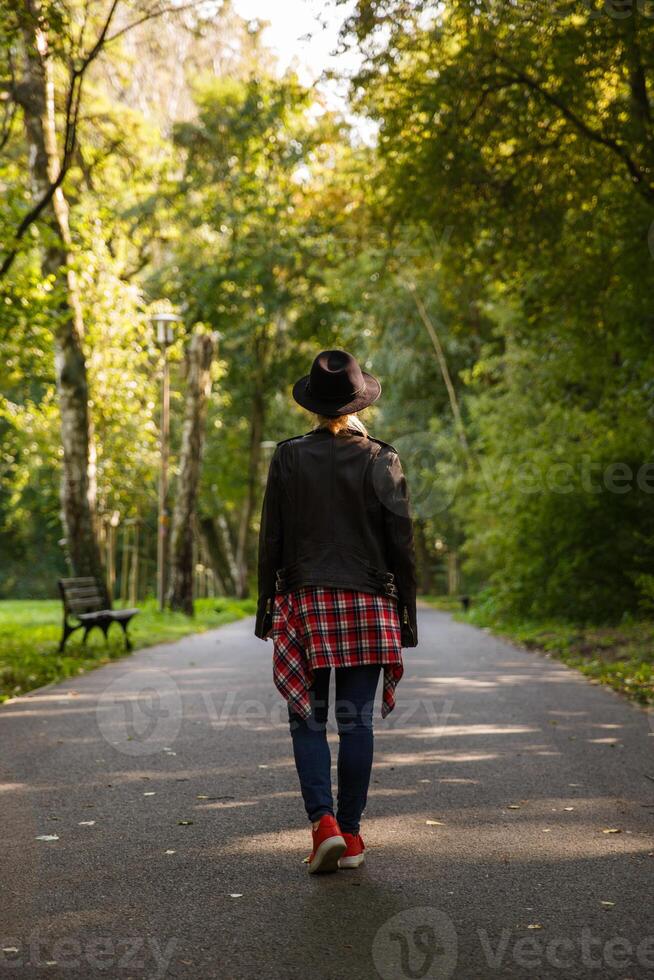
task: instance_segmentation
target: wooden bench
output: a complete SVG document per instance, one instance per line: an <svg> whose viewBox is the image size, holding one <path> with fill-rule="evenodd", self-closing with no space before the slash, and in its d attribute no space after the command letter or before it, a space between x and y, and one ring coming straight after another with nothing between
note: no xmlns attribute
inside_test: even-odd
<svg viewBox="0 0 654 980"><path fill-rule="evenodd" d="M126 649L133 649L127 630L128 625L132 618L139 613L139 609L112 609L104 584L96 578L90 577L60 579L58 583L64 608L63 633L58 652L63 652L69 636L78 629L84 628L83 643L85 645L89 632L96 627L102 629L106 640L109 627L114 622L119 623L124 633Z"/></svg>

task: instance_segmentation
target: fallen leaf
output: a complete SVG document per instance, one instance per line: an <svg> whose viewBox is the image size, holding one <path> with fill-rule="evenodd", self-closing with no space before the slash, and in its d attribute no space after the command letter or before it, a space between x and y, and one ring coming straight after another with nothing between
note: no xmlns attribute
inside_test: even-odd
<svg viewBox="0 0 654 980"><path fill-rule="evenodd" d="M426 825L431 826L442 826L445 824L442 822L437 820L433 820L429 819L427 820L426 821Z"/></svg>
<svg viewBox="0 0 654 980"><path fill-rule="evenodd" d="M600 903L603 907L610 908L615 906L615 903L610 901L600 901Z"/></svg>
<svg viewBox="0 0 654 980"><path fill-rule="evenodd" d="M603 833L608 834L617 834L622 832L620 828L608 828L603 830Z"/></svg>
<svg viewBox="0 0 654 980"><path fill-rule="evenodd" d="M35 838L36 840L49 842L52 841L58 841L60 838L56 835L40 835Z"/></svg>
<svg viewBox="0 0 654 980"><path fill-rule="evenodd" d="M564 810L569 812L574 810L574 807L568 806L570 807L565 807L563 808Z"/></svg>
<svg viewBox="0 0 654 980"><path fill-rule="evenodd" d="M16 947L4 947L3 949L2 947L2 952L7 953L16 953L20 950Z"/></svg>
<svg viewBox="0 0 654 980"><path fill-rule="evenodd" d="M536 923L532 924L528 924L526 929L533 930L539 930L543 928L544 927L540 924Z"/></svg>
<svg viewBox="0 0 654 980"><path fill-rule="evenodd" d="M542 832L544 833L548 833L551 832L551 828L544 828Z"/></svg>
<svg viewBox="0 0 654 980"><path fill-rule="evenodd" d="M147 797L156 795L155 791L147 791L142 794Z"/></svg>
<svg viewBox="0 0 654 980"><path fill-rule="evenodd" d="M180 820L179 822L178 820L178 825L183 826L188 826L193 824L193 821L189 820Z"/></svg>
<svg viewBox="0 0 654 980"><path fill-rule="evenodd" d="M521 808L520 805L514 804L512 804L507 806L508 809L517 810Z"/></svg>
<svg viewBox="0 0 654 980"><path fill-rule="evenodd" d="M207 800L210 798L206 795L200 794L196 796L196 799L201 800Z"/></svg>
<svg viewBox="0 0 654 980"><path fill-rule="evenodd" d="M81 821L77 824L80 826L91 826L95 825L96 820L91 820L89 821Z"/></svg>
<svg viewBox="0 0 654 980"><path fill-rule="evenodd" d="M243 893L230 893L230 897L234 898L238 898L243 897Z"/></svg>
<svg viewBox="0 0 654 980"><path fill-rule="evenodd" d="M176 853L176 851L172 849L169 849L165 851L166 856L167 855L172 855Z"/></svg>

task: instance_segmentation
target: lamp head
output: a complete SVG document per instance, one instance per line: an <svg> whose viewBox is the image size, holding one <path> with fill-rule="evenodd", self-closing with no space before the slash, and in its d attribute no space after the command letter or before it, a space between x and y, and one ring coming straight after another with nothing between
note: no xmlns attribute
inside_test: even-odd
<svg viewBox="0 0 654 980"><path fill-rule="evenodd" d="M162 347L168 347L174 342L175 336L174 324L179 322L183 319L179 315L168 312L154 313L150 318L155 329L156 343Z"/></svg>

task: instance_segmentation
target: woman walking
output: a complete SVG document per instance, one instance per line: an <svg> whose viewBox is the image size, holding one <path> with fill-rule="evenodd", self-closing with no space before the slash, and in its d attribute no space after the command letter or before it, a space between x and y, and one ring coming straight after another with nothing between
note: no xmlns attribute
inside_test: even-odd
<svg viewBox="0 0 654 980"><path fill-rule="evenodd" d="M272 635L274 683L287 701L294 756L306 812L312 824L313 850L307 861L309 873L361 866L364 858L364 844L360 834L360 819L366 803L373 757L373 705L380 675L383 671L382 718L393 709L395 687L403 673L401 647L417 646L415 563L408 491L398 455L392 446L369 436L357 413L379 398L381 383L361 369L355 358L343 350L327 350L315 357L310 373L293 385L294 400L317 416L316 426L306 434L279 442L272 457L263 504L259 545L259 593L255 632L263 640ZM331 667L335 672L335 714L339 736L337 808L334 814L331 780L331 760L326 731Z"/></svg>

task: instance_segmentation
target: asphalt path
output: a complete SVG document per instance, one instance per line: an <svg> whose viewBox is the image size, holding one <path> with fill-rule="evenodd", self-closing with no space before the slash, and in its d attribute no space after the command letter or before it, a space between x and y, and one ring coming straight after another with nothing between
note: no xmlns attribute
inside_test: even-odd
<svg viewBox="0 0 654 980"><path fill-rule="evenodd" d="M311 843L293 764L284 704L271 682L271 645L254 638L252 618L169 645L156 646L68 682L35 692L0 708L0 978L134 978L334 980L407 980L415 978L609 978L632 980L654 976L654 724L645 712L552 660L514 647L435 610L419 610L420 647L405 651L405 677L397 689L397 710L383 722L377 705L375 765L364 823L367 862L360 870L310 877L302 863ZM336 757L337 734L329 731Z"/></svg>

